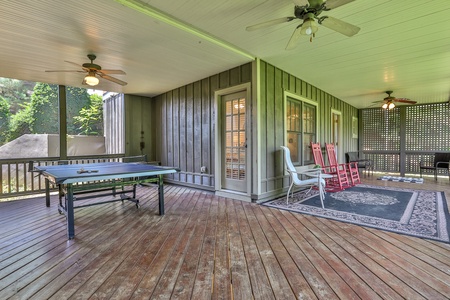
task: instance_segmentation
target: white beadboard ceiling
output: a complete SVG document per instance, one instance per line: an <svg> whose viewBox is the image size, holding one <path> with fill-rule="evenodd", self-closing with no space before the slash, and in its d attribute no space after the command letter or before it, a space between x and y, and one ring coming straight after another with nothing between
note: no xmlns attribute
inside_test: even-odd
<svg viewBox="0 0 450 300"><path fill-rule="evenodd" d="M123 69L127 75L111 75L127 82L127 86L122 86L100 79L99 89L138 95L152 96L240 65L258 57L296 76L358 108L364 108L385 97L384 90L394 90L393 96L415 100L418 104L450 101L450 0L358 0L321 14L338 18L361 28L358 34L350 38L320 26L312 43L303 36L294 50L286 51L285 47L295 27L301 23L297 20L250 32L245 30L247 26L282 17L293 16L294 4L292 0L141 0L83 0L71 1L49 0L0 0L0 77L4 77L82 87L83 73L49 73L44 70L75 69L64 60L81 64L88 62L87 53L97 54L96 63L107 69Z"/></svg>

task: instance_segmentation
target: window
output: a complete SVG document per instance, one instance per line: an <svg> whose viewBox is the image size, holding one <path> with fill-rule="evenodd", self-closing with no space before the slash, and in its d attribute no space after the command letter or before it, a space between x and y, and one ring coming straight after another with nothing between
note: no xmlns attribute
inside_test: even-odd
<svg viewBox="0 0 450 300"><path fill-rule="evenodd" d="M315 141L317 129L316 124L317 118L316 113L317 109L315 104L300 100L290 96L286 96L286 146L290 149L292 162L296 165L304 165L313 163L313 159L310 147L310 143Z"/></svg>

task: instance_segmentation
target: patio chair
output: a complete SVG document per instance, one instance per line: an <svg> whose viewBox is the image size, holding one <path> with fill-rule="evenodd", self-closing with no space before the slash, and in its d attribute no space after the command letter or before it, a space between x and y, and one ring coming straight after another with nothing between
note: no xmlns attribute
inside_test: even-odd
<svg viewBox="0 0 450 300"><path fill-rule="evenodd" d="M435 179L435 181L437 181L437 177L439 170L446 170L447 175L449 176L449 181L450 179L450 153L448 153L438 152L434 154L434 160L431 165L428 163L424 161L420 161L419 165L420 171L420 178L422 178L423 169L424 170L429 171L433 171Z"/></svg>
<svg viewBox="0 0 450 300"><path fill-rule="evenodd" d="M334 192L342 190L350 186L348 179L347 174L346 166L337 164L326 166L324 162L321 148L320 143L311 143L311 147L314 159L315 164L321 166L324 173L332 176L328 180L327 178L326 191Z"/></svg>
<svg viewBox="0 0 450 300"><path fill-rule="evenodd" d="M302 172L298 172L291 161L290 152L289 148L283 146L279 146L283 149L286 167L286 169L290 176L290 184L287 195L286 202L288 205L289 201L289 196L292 190L292 197L293 195L293 186L299 187L309 188L310 189L306 192L309 193L311 189L315 187L319 190L319 195L322 206L324 209L324 205L323 198L324 200L326 182L322 177L322 173L321 169L310 169ZM311 178L306 179L302 179L298 176L303 175Z"/></svg>
<svg viewBox="0 0 450 300"><path fill-rule="evenodd" d="M325 146L326 146L327 155L330 166L338 166L343 169L347 170L347 175L350 179L351 181L351 185L355 185L361 183L358 167L356 162L352 162L344 164L339 164L337 161L337 157L335 148L334 144L327 144L326 142ZM350 181L349 184L350 186Z"/></svg>
<svg viewBox="0 0 450 300"><path fill-rule="evenodd" d="M372 174L373 176L374 165L372 160L368 159L363 159L359 158L359 152L348 152L345 154L346 158L346 163L355 162L357 162L357 165L359 170L363 169L364 176Z"/></svg>

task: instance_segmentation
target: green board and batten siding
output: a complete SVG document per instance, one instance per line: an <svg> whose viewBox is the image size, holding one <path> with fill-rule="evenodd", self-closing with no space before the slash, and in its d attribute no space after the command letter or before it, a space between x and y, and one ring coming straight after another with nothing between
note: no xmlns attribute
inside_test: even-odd
<svg viewBox="0 0 450 300"><path fill-rule="evenodd" d="M143 131L151 130L152 149L150 159L160 161L162 165L178 166L182 172L171 176L170 181L211 190L214 190L215 156L215 91L247 83L258 86L259 99L252 101L252 111L247 116L254 118L250 123L258 128L249 128L248 134L259 134L261 148L254 152L256 145L252 145L252 155L258 153L262 159L252 160L252 170L248 170L249 176L257 176L258 168L260 172L260 182L251 179L251 194L253 200L270 197L281 192L288 185L288 179L284 173L284 163L279 146L284 144L284 90L318 103L319 126L318 130L319 142L323 144L331 140L331 109L342 112L343 131L342 136L344 152L357 150L357 139L352 139L352 117L358 117L357 109L319 89L263 61L243 65L181 87L157 96L151 99L151 126ZM259 85L253 78L259 69ZM201 166L206 166L206 173L201 173ZM260 162L259 169L253 162ZM256 141L253 136L247 141ZM134 108L140 110L141 105Z"/></svg>
<svg viewBox="0 0 450 300"><path fill-rule="evenodd" d="M153 128L155 139L156 150L155 148L156 158L164 165L179 167L181 172L172 176L171 180L181 184L193 185L212 190L214 186L214 174L215 170L214 161L215 147L214 143L215 121L215 91L245 83L251 82L252 74L252 62L232 69L184 86L152 98L154 124L158 124ZM201 173L201 166L206 166L206 173Z"/></svg>
<svg viewBox="0 0 450 300"><path fill-rule="evenodd" d="M352 106L290 74L283 71L263 61L260 61L260 98L258 102L260 106L259 126L261 141L261 147L260 151L263 164L261 164L261 195L257 196L264 198L264 194L276 192L288 184L288 179L284 174L284 163L281 151L279 146L285 143L283 106L284 96L284 91L286 91L318 103L318 116L319 120L318 133L318 140L322 145L326 142L331 142L331 110L333 109L341 112L342 116L342 131L343 151L345 152L357 150L357 139L352 139L352 117L358 117L358 110Z"/></svg>

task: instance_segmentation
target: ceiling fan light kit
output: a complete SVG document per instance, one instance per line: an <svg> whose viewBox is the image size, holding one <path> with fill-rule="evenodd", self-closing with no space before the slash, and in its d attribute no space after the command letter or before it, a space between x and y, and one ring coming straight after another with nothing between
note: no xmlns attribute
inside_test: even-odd
<svg viewBox="0 0 450 300"><path fill-rule="evenodd" d="M350 37L358 33L361 28L332 17L326 16L318 16L324 11L330 11L330 10L344 5L356 0L294 0L295 5L293 17L284 17L246 27L247 32L287 22L290 22L296 19L302 20L302 23L296 27L286 47L286 50L290 50L296 47L297 42L301 35L306 35L310 37L310 43L318 30L318 25L321 25L334 31Z"/></svg>
<svg viewBox="0 0 450 300"><path fill-rule="evenodd" d="M395 104L391 102L387 102L389 103L384 103L382 106L383 109L391 110L391 109L395 108Z"/></svg>
<svg viewBox="0 0 450 300"><path fill-rule="evenodd" d="M307 17L304 21L301 27L300 32L303 35L308 35L315 34L318 30L318 26L316 22L314 21L313 17Z"/></svg>
<svg viewBox="0 0 450 300"><path fill-rule="evenodd" d="M85 76L84 81L84 83L91 86L95 86L98 85L99 81L100 80L96 77L94 72L89 72L89 74Z"/></svg>

